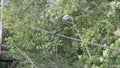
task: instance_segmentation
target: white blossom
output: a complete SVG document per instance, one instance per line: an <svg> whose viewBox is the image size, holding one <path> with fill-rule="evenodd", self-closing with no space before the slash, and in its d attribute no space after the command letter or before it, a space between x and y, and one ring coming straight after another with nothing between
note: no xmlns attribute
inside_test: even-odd
<svg viewBox="0 0 120 68"><path fill-rule="evenodd" d="M103 57L100 57L99 60L101 63L103 61Z"/></svg>
<svg viewBox="0 0 120 68"><path fill-rule="evenodd" d="M40 19L43 19L45 17L42 15L41 14Z"/></svg>
<svg viewBox="0 0 120 68"><path fill-rule="evenodd" d="M103 50L103 56L105 57L107 54L109 49L105 49L107 50Z"/></svg>
<svg viewBox="0 0 120 68"><path fill-rule="evenodd" d="M120 29L118 29L113 33L117 36L120 36Z"/></svg>
<svg viewBox="0 0 120 68"><path fill-rule="evenodd" d="M82 0L83 3L87 3L87 1L86 0Z"/></svg>
<svg viewBox="0 0 120 68"><path fill-rule="evenodd" d="M60 0L47 0L47 2L51 3L55 3L59 1Z"/></svg>
<svg viewBox="0 0 120 68"><path fill-rule="evenodd" d="M62 19L63 20L67 20L71 17L68 15L64 15Z"/></svg>
<svg viewBox="0 0 120 68"><path fill-rule="evenodd" d="M114 1L113 0L110 4L113 6L115 6L116 2Z"/></svg>

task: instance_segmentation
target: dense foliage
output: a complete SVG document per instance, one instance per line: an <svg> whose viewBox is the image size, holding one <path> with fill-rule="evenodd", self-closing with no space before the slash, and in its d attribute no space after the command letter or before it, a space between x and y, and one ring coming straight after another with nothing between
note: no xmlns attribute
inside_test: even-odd
<svg viewBox="0 0 120 68"><path fill-rule="evenodd" d="M10 2L11 4L3 9L4 15L3 22L4 20L4 26L8 27L9 33L9 37L6 37L6 40L10 46L9 46L11 50L8 54L20 60L20 65L19 63L18 68L30 68L32 64L31 64L29 60L24 57L20 52L18 48L23 51L25 53L31 58L35 65L39 68L119 68L120 66L120 51L116 51L111 49L94 46L93 44L88 44L88 42L92 42L106 46L113 47L117 49L120 47L120 1L118 0L65 0L59 0L58 2L52 3L47 2L47 0L11 0ZM77 38L81 40L84 40L84 42L80 42L56 36L56 34L60 34L71 37ZM47 31L51 32L52 33L48 33ZM16 46L18 47L17 49Z"/></svg>

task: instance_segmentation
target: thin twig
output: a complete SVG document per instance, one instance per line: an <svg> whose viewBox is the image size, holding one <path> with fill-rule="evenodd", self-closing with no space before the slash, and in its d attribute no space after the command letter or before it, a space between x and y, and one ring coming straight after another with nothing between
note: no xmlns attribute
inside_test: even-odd
<svg viewBox="0 0 120 68"><path fill-rule="evenodd" d="M53 33L43 29L30 26L31 25L24 25L31 28L34 30L38 30L46 33L55 35L61 37L72 40L82 42L86 42L83 40L79 39L67 36L60 34L53 34ZM95 43L91 42L87 42L87 44L94 45L95 46L102 47L108 49L119 51L120 51L120 49L114 48L115 47L110 47L108 46Z"/></svg>

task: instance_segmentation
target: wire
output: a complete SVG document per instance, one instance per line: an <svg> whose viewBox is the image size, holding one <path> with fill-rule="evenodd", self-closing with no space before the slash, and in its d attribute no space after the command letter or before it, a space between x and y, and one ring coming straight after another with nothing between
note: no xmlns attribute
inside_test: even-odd
<svg viewBox="0 0 120 68"><path fill-rule="evenodd" d="M36 68L38 68L33 62L29 56L19 48L17 47L13 41L12 39L12 43L15 48L17 48L17 49L28 61ZM3 31L7 36L8 38L9 36L4 28Z"/></svg>
<svg viewBox="0 0 120 68"><path fill-rule="evenodd" d="M85 42L88 44L96 46L105 48L113 50L120 51L120 49L114 48L115 47L110 47L108 46L95 43L91 42L87 42L86 41L75 38L67 36L60 34L53 34L53 32L50 32L46 30L40 28L36 28L29 25L23 24L26 26L32 28L32 29L41 31L47 33L55 35L61 37L72 40L81 42Z"/></svg>

